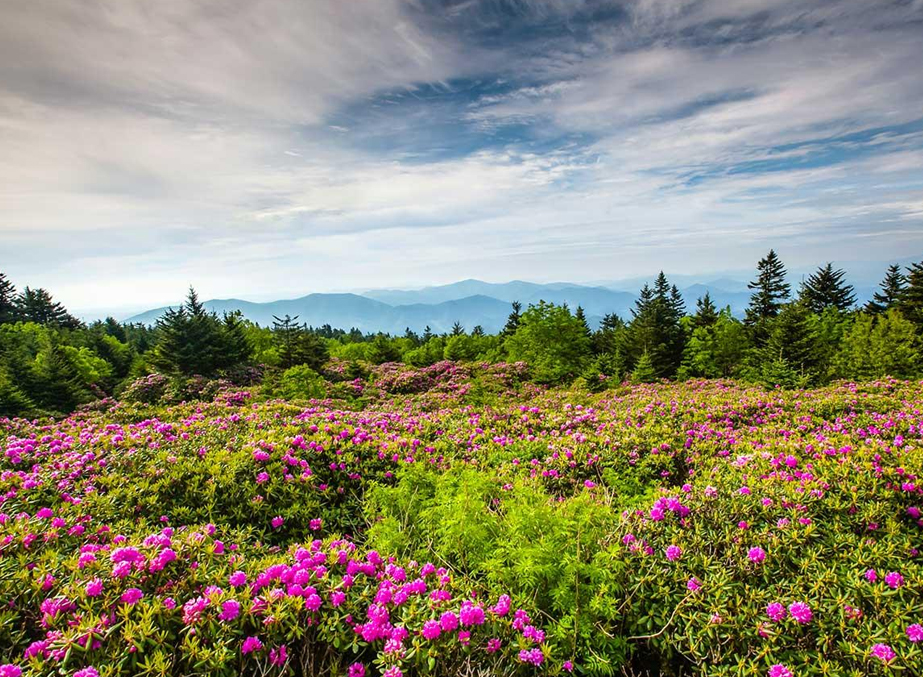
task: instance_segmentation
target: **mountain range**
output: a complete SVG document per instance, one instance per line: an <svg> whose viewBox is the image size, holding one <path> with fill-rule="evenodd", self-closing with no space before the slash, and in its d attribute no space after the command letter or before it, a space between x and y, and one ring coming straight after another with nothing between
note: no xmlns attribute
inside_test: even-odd
<svg viewBox="0 0 923 677"><path fill-rule="evenodd" d="M213 299L205 302L205 307L220 314L239 310L246 318L263 326L271 325L274 316L290 315L312 326L330 325L337 328L349 329L354 327L364 332L403 333L407 327L421 333L427 325L435 333L448 332L457 320L469 331L479 324L486 332L495 332L502 328L510 312L510 302L520 301L524 307L542 300L559 304L566 303L572 308L583 307L591 327L596 327L606 313L614 313L628 320L638 293L623 288L630 284L640 286L648 280L624 281L596 286L561 283L541 284L516 280L505 283L491 283L470 279L451 284L412 290L370 290L359 293L316 293L293 299L258 303L237 299ZM728 278L690 284L680 290L691 313L694 309L696 300L708 292L719 309L729 305L735 315L742 316L751 296L744 281ZM170 307L160 307L129 317L125 321L152 324ZM872 289L856 289L861 301L869 297Z"/></svg>

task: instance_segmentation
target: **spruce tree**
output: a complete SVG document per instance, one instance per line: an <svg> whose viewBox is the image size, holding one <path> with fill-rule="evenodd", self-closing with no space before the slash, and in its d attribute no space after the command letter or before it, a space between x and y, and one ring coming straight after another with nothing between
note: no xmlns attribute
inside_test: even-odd
<svg viewBox="0 0 923 677"><path fill-rule="evenodd" d="M434 336L430 326L426 325L421 339L424 344L430 341Z"/></svg>
<svg viewBox="0 0 923 677"><path fill-rule="evenodd" d="M758 262L758 276L756 280L748 284L748 288L755 291L751 297L750 304L746 312L746 324L753 326L764 322L777 316L783 304L790 294L790 286L785 282L786 272L784 265L772 248L766 256Z"/></svg>
<svg viewBox="0 0 923 677"><path fill-rule="evenodd" d="M298 316L292 317L287 315L283 318L274 317L273 330L273 342L280 359L280 366L284 369L288 369L294 366L305 364L315 371L319 371L329 357L326 341L301 323L297 323Z"/></svg>
<svg viewBox="0 0 923 677"><path fill-rule="evenodd" d="M684 303L677 288L670 285L662 271L656 280L653 288L647 285L642 288L633 311L633 318L629 328L629 348L636 363L646 352L659 379L674 376L682 361L685 341L685 332L681 323L684 313Z"/></svg>
<svg viewBox="0 0 923 677"><path fill-rule="evenodd" d="M592 334L586 317L585 312L581 305L578 305L575 313L575 317L581 325L583 327L584 333L587 338L590 338Z"/></svg>
<svg viewBox="0 0 923 677"><path fill-rule="evenodd" d="M521 317L522 304L518 301L512 301L512 311L508 317L506 324L501 332L501 336L505 338L514 334L519 325Z"/></svg>
<svg viewBox="0 0 923 677"><path fill-rule="evenodd" d="M866 306L867 311L874 314L880 314L886 312L898 305L903 295L906 288L906 278L903 274L899 265L895 264L888 267L885 278L880 285L880 290L873 295L873 299L868 302Z"/></svg>
<svg viewBox="0 0 923 677"><path fill-rule="evenodd" d="M456 321L453 325L451 332L451 336L459 336L465 334L465 330L463 326L460 322Z"/></svg>
<svg viewBox="0 0 923 677"><path fill-rule="evenodd" d="M898 306L905 318L914 324L918 333L923 335L923 262L918 262L910 265L907 269L907 287L902 295Z"/></svg>
<svg viewBox="0 0 923 677"><path fill-rule="evenodd" d="M631 374L631 378L634 383L650 383L658 380L658 375L650 353L644 350Z"/></svg>
<svg viewBox="0 0 923 677"><path fill-rule="evenodd" d="M50 294L42 288L33 289L26 287L16 300L18 319L27 322L32 322L53 327L66 328L79 328L82 323L77 319L70 315L61 303L55 302Z"/></svg>
<svg viewBox="0 0 923 677"><path fill-rule="evenodd" d="M1 271L0 273L0 324L16 322L18 318L18 308L16 300L16 291L15 287L6 277Z"/></svg>
<svg viewBox="0 0 923 677"><path fill-rule="evenodd" d="M829 261L802 283L799 296L802 303L813 313L820 314L830 307L842 312L847 310L855 304L856 298L853 287L844 282L845 271L841 269L835 271Z"/></svg>
<svg viewBox="0 0 923 677"><path fill-rule="evenodd" d="M695 328L704 327L711 327L718 321L719 314L710 297L709 291L706 294L698 299L696 305L696 313L693 317L693 324Z"/></svg>
<svg viewBox="0 0 923 677"><path fill-rule="evenodd" d="M784 305L772 325L770 335L762 352L764 364L775 363L781 360L788 364L794 372L803 376L807 382L812 376L818 352L815 337L811 326L809 309L801 302L793 302Z"/></svg>

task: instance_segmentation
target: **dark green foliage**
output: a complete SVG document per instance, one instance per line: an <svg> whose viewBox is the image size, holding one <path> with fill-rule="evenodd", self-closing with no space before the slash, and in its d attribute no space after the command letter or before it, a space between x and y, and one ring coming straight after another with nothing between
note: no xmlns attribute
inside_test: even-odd
<svg viewBox="0 0 923 677"><path fill-rule="evenodd" d="M907 269L907 287L900 299L899 307L904 317L914 324L918 333L923 333L923 262L918 262L910 265Z"/></svg>
<svg viewBox="0 0 923 677"><path fill-rule="evenodd" d="M531 366L535 379L543 383L553 383L577 377L588 364L590 355L590 342L580 321L565 307L540 301L537 305L531 305L521 317L516 332L504 342L511 361L525 361Z"/></svg>
<svg viewBox="0 0 923 677"><path fill-rule="evenodd" d="M766 335L763 326L765 322L777 316L784 302L788 299L791 290L786 281L786 271L784 265L773 249L758 264L758 276L756 280L748 284L748 288L755 291L751 297L750 304L746 312L746 324L755 328L755 334L759 341L764 340Z"/></svg>
<svg viewBox="0 0 923 677"><path fill-rule="evenodd" d="M367 359L374 364L381 364L389 362L398 362L401 358L401 353L390 337L382 333L378 333L375 337L367 349Z"/></svg>
<svg viewBox="0 0 923 677"><path fill-rule="evenodd" d="M61 303L55 302L49 293L41 288L33 289L26 287L16 300L16 319L26 322L33 322L39 324L64 328L76 328L81 325L80 321L70 315Z"/></svg>
<svg viewBox="0 0 923 677"><path fill-rule="evenodd" d="M696 317L690 318L691 332L687 342L682 365L679 376L683 378L695 377L714 378L729 378L739 376L749 347L747 332L743 324L732 315L728 307L718 314L713 322L696 326Z"/></svg>
<svg viewBox="0 0 923 677"><path fill-rule="evenodd" d="M0 274L0 324L15 322L18 318L18 308L16 300L16 291L15 287L1 271Z"/></svg>
<svg viewBox="0 0 923 677"><path fill-rule="evenodd" d="M653 288L646 285L642 289L634 310L628 336L632 363L636 364L646 353L657 378L670 378L675 375L682 361L685 342L685 334L681 322L685 311L684 304L677 288L669 285L665 275L661 271Z"/></svg>
<svg viewBox="0 0 923 677"><path fill-rule="evenodd" d="M915 334L913 325L903 317L895 307L882 314L859 313L838 347L831 369L835 378L846 378L856 380L867 380L888 376L911 379L923 374L921 366L920 341Z"/></svg>
<svg viewBox="0 0 923 677"><path fill-rule="evenodd" d="M888 267L886 275L880 286L880 290L874 294L873 298L866 306L867 311L873 313L883 313L898 305L906 289L906 278L902 272L899 265L894 264Z"/></svg>
<svg viewBox="0 0 923 677"><path fill-rule="evenodd" d="M706 294L698 299L696 305L696 313L693 317L693 324L696 328L713 326L718 320L719 314L710 297L710 295L707 291Z"/></svg>
<svg viewBox="0 0 923 677"><path fill-rule="evenodd" d="M512 301L512 311L508 317L508 320L501 333L502 337L507 337L513 335L518 328L521 317L522 304L518 301Z"/></svg>
<svg viewBox="0 0 923 677"><path fill-rule="evenodd" d="M844 281L845 271L841 269L834 270L831 263L827 263L802 283L799 296L801 301L813 313L820 314L830 308L843 312L851 308L855 305L856 298L853 287Z"/></svg>
<svg viewBox="0 0 923 677"><path fill-rule="evenodd" d="M280 361L280 366L284 369L303 364L308 365L313 371L319 371L327 360L329 355L326 342L305 326L296 322L298 318L287 315L283 318L274 317L272 340Z"/></svg>
<svg viewBox="0 0 923 677"><path fill-rule="evenodd" d="M450 333L451 336L460 336L465 334L465 329L460 323L456 321L453 325L452 329Z"/></svg>
<svg viewBox="0 0 923 677"><path fill-rule="evenodd" d="M764 371L769 368L771 374L777 375L784 371L795 375L798 383L808 383L815 375L814 371L818 364L817 340L811 325L811 316L805 305L799 302L785 304L771 325L769 337L764 347L759 353ZM792 385L790 378L788 382L775 381L780 385Z"/></svg>
<svg viewBox="0 0 923 677"><path fill-rule="evenodd" d="M634 383L650 383L658 380L658 375L653 360L646 350L639 359L630 377Z"/></svg>
<svg viewBox="0 0 923 677"><path fill-rule="evenodd" d="M168 373L188 376L193 374L209 376L238 365L249 357L249 350L239 317L226 315L222 321L215 313L208 312L199 300L195 290L190 288L186 302L178 309L170 309L157 321L158 340L152 359L153 364Z"/></svg>

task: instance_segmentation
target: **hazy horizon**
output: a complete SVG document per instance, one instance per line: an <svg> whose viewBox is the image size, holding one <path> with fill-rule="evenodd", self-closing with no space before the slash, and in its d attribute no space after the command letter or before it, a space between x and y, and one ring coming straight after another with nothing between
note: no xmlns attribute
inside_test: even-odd
<svg viewBox="0 0 923 677"><path fill-rule="evenodd" d="M773 246L792 271L831 262L883 262L923 255L923 0L867 3L861 0L400 0L221 2L102 0L77 5L60 0L11 0L0 25L0 269L19 286L44 287L70 308L150 308L182 297L190 283L205 297L281 298L318 291L424 287L463 279L591 282L666 272L707 275L707 270L749 270Z"/></svg>

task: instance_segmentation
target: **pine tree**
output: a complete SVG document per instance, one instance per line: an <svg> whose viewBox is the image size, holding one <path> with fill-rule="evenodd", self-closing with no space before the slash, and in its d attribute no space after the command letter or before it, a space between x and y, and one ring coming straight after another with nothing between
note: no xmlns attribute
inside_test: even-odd
<svg viewBox="0 0 923 677"><path fill-rule="evenodd" d="M459 336L465 334L465 330L463 326L460 322L456 321L453 325L450 336Z"/></svg>
<svg viewBox="0 0 923 677"><path fill-rule="evenodd" d="M802 283L799 295L801 301L813 313L820 314L829 308L834 308L842 312L847 310L855 304L856 298L853 287L844 282L845 271L841 269L835 271L829 261L825 266L821 267L806 280Z"/></svg>
<svg viewBox="0 0 923 677"><path fill-rule="evenodd" d="M644 351L638 361L630 377L634 383L650 383L656 381L658 377L656 369L650 354L646 351Z"/></svg>
<svg viewBox="0 0 923 677"><path fill-rule="evenodd" d="M77 328L81 326L81 322L69 314L62 304L54 301L50 294L42 288L33 289L26 287L16 300L18 319L27 322L32 322L53 327L68 328Z"/></svg>
<svg viewBox="0 0 923 677"><path fill-rule="evenodd" d="M777 316L784 302L790 296L790 286L785 282L786 272L784 265L772 248L766 256L758 262L758 276L756 280L748 284L748 289L755 290L751 297L750 304L746 312L746 324L753 326Z"/></svg>
<svg viewBox="0 0 923 677"><path fill-rule="evenodd" d="M186 301L179 309L168 309L157 322L158 339L152 359L155 366L169 373L187 376L194 375L211 376L223 370L237 366L249 356L249 350L239 317L227 314L223 322L215 314L207 311L194 289L190 288Z"/></svg>
<svg viewBox="0 0 923 677"><path fill-rule="evenodd" d="M709 291L706 294L698 299L696 305L696 313L693 317L693 324L695 328L704 327L711 327L718 321L719 314L710 297Z"/></svg>
<svg viewBox="0 0 923 677"><path fill-rule="evenodd" d="M323 338L311 331L303 324L297 323L298 316L292 317L287 315L283 318L274 317L273 330L273 341L280 359L280 366L284 369L288 369L294 366L305 364L315 371L319 371L328 359L328 352L327 345Z"/></svg>
<svg viewBox="0 0 923 677"><path fill-rule="evenodd" d="M878 314L884 313L898 305L906 289L906 278L902 273L899 265L895 264L888 267L886 275L880 286L880 291L875 293L872 300L867 303L866 308L867 312Z"/></svg>
<svg viewBox="0 0 923 677"><path fill-rule="evenodd" d="M512 311L509 316L506 324L501 332L501 337L507 337L514 334L519 325L521 317L522 304L518 301L512 301Z"/></svg>
<svg viewBox="0 0 923 677"><path fill-rule="evenodd" d="M811 378L818 352L815 337L811 328L809 309L799 301L784 305L772 325L768 340L762 352L764 363L775 362L781 359L790 366L793 371L802 375L806 380Z"/></svg>
<svg viewBox="0 0 923 677"><path fill-rule="evenodd" d="M409 326L405 328L404 338L411 342L414 347L419 347L420 343L420 338Z"/></svg>
<svg viewBox="0 0 923 677"><path fill-rule="evenodd" d="M584 333L587 338L591 337L592 333L589 326L584 310L582 306L578 305L575 314L575 318L579 321L581 325L584 329Z"/></svg>
<svg viewBox="0 0 923 677"><path fill-rule="evenodd" d="M430 341L434 336L430 326L426 324L422 337L422 341L424 344Z"/></svg>
<svg viewBox="0 0 923 677"><path fill-rule="evenodd" d="M658 277L653 288L646 285L642 288L633 311L633 318L629 328L629 349L635 361L639 360L646 352L659 379L674 376L682 361L685 343L685 333L681 322L686 308L677 287L670 285L662 271Z"/></svg>
<svg viewBox="0 0 923 677"><path fill-rule="evenodd" d="M0 274L0 324L16 322L18 318L18 311L16 291L15 287L6 277L1 271Z"/></svg>
<svg viewBox="0 0 923 677"><path fill-rule="evenodd" d="M899 307L904 317L915 325L918 333L923 335L923 262L918 262L910 265L907 269L907 286L900 300Z"/></svg>
<svg viewBox="0 0 923 677"><path fill-rule="evenodd" d="M485 334L483 327L480 325L476 325L472 331L472 336L484 336Z"/></svg>

